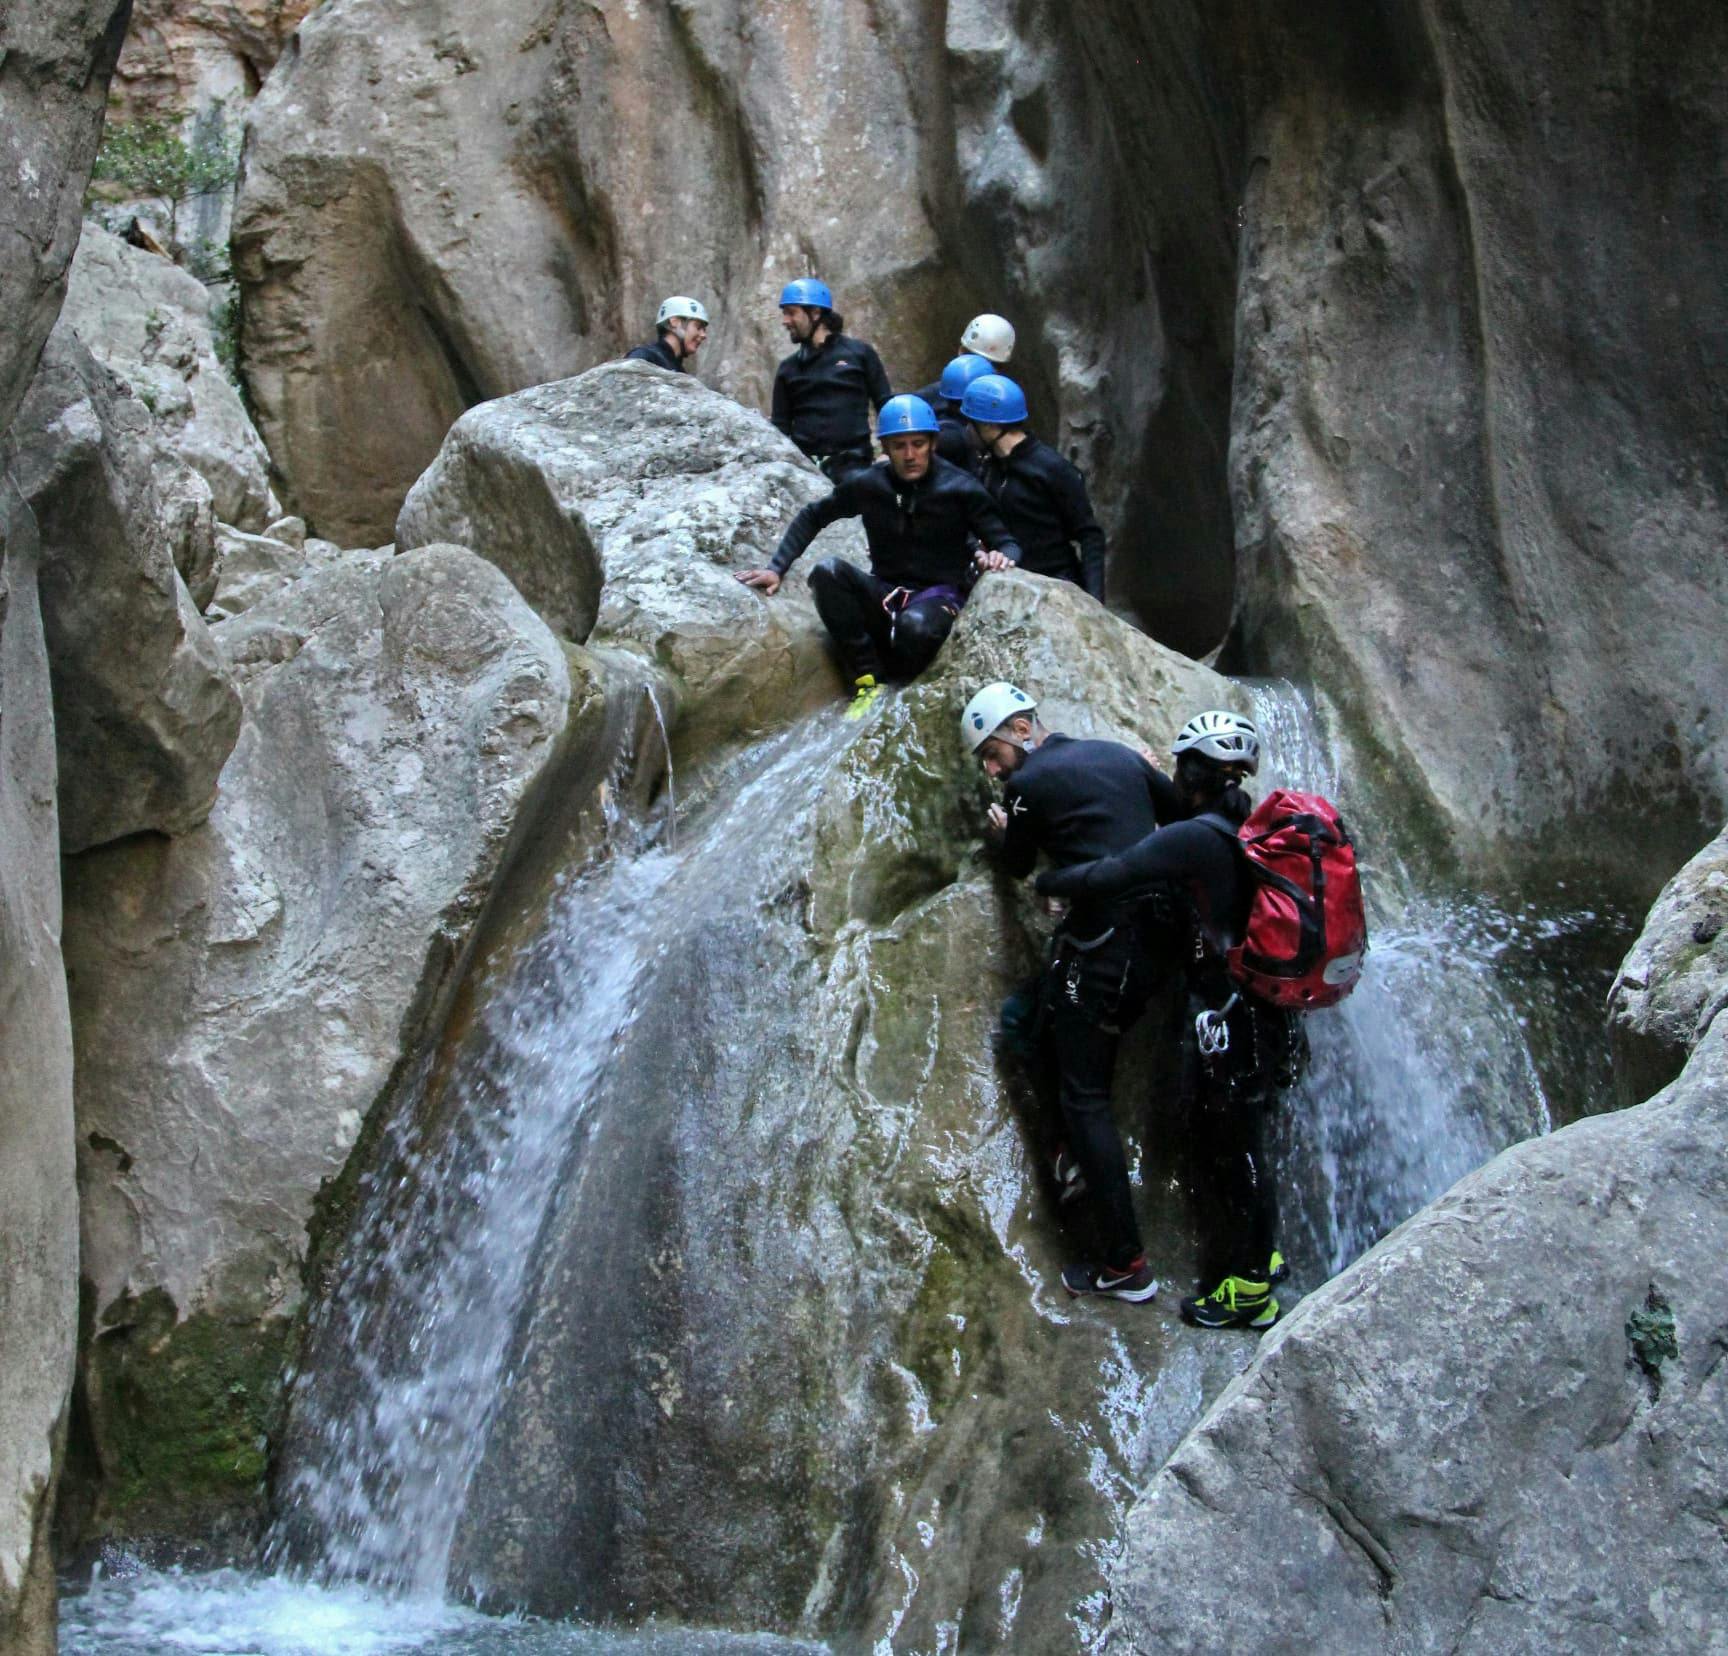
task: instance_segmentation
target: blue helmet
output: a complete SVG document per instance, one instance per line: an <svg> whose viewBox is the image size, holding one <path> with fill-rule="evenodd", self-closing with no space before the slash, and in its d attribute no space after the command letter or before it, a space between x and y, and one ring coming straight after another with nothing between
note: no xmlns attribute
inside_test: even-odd
<svg viewBox="0 0 1728 1656"><path fill-rule="evenodd" d="M977 354L966 353L956 357L943 368L939 384L940 396L950 401L959 402L970 384L979 377L995 372L995 366L989 359Z"/></svg>
<svg viewBox="0 0 1728 1656"><path fill-rule="evenodd" d="M989 373L973 380L964 392L960 412L968 420L986 424L1010 426L1024 422L1029 415L1024 393L1016 383L1001 374Z"/></svg>
<svg viewBox="0 0 1728 1656"><path fill-rule="evenodd" d="M927 402L915 395L901 394L890 398L883 404L878 417L878 438L884 440L895 435L923 433L936 434L940 428L936 414Z"/></svg>
<svg viewBox="0 0 1728 1656"><path fill-rule="evenodd" d="M827 285L818 279L806 277L793 280L785 285L781 292L779 300L780 306L800 306L815 309L833 309L832 293Z"/></svg>

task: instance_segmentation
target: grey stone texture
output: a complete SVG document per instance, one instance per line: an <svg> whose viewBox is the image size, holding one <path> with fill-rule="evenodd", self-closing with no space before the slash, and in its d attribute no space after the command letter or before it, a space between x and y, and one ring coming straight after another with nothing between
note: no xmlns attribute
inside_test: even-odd
<svg viewBox="0 0 1728 1656"><path fill-rule="evenodd" d="M154 415L157 442L192 468L207 483L215 518L245 531L259 531L280 513L270 485L268 456L217 353L212 328L212 294L203 283L162 256L131 245L97 225L87 224L71 269L63 314L64 321L103 366L109 368Z"/></svg>
<svg viewBox="0 0 1728 1656"><path fill-rule="evenodd" d="M460 547L429 547L403 557L358 552L316 571L216 630L224 656L243 689L246 715L209 821L181 839L139 838L70 860L66 866L83 1202L83 1262L99 1339L113 1334L153 1291L165 1293L180 1318L207 1311L243 1321L290 1316L299 1300L308 1224L322 1183L339 1174L368 1112L419 1033L431 999L462 955L508 846L518 810L562 733L572 688L565 653L494 568Z"/></svg>
<svg viewBox="0 0 1728 1656"><path fill-rule="evenodd" d="M38 599L39 540L30 514L11 487L0 486L0 1079L0 1386L0 1649L12 1656L43 1656L53 1650L53 1577L48 1535L77 1335L77 1204L73 1172L72 1047L62 955L55 742L49 663Z"/></svg>
<svg viewBox="0 0 1728 1656"><path fill-rule="evenodd" d="M131 0L34 0L0 10L0 199L7 203L4 228L0 228L0 360L0 437L10 423L35 371L37 359L58 315L68 268L80 235L82 196L97 149L107 83L125 35Z"/></svg>
<svg viewBox="0 0 1728 1656"><path fill-rule="evenodd" d="M1672 1080L1728 1001L1728 830L1724 830L1676 873L1662 891L1647 918L1641 934L1623 961L1609 996L1609 1015L1617 1070L1634 1096L1643 1096Z"/></svg>
<svg viewBox="0 0 1728 1656"><path fill-rule="evenodd" d="M62 841L70 852L142 832L182 833L205 819L240 725L240 700L180 571L210 576L214 542L208 488L186 467L160 451L150 411L94 360L68 329L55 333L11 434L12 466L42 528L42 613L53 673Z"/></svg>
<svg viewBox="0 0 1728 1656"><path fill-rule="evenodd" d="M805 572L822 555L864 556L858 524L835 524L811 550L774 599L765 601L734 580L736 572L766 564L797 508L828 493L829 483L763 417L689 379L638 363L616 363L479 406L457 421L435 460L411 491L395 528L403 549L437 539L482 547L555 630L576 641L629 645L651 660L676 686L681 738L737 740L833 695L840 686L805 587Z"/></svg>

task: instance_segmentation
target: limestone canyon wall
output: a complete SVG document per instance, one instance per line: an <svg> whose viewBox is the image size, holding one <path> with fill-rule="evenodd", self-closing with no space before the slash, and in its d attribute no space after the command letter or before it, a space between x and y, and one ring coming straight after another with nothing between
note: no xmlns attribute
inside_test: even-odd
<svg viewBox="0 0 1728 1656"><path fill-rule="evenodd" d="M1661 798L1658 859L1671 866L1697 846L1728 796L1720 698L1724 519L1720 182L1728 123L1711 69L1728 45L1720 8L1621 4L1531 20L1494 0L1306 7L952 4L939 18L916 6L497 6L481 20L447 7L336 0L313 13L256 106L237 226L251 381L266 439L322 532L378 539L454 417L472 402L589 365L640 337L662 292L702 292L719 312L702 373L759 405L781 345L771 300L785 275L820 269L902 386L921 382L948 354L961 319L987 305L1015 317L1036 421L1087 464L1114 537L1113 590L1163 638L1197 652L1232 632L1231 660L1334 685L1383 783L1432 824L1435 855L1516 868L1572 854L1567 825L1584 812L1629 827L1634 785ZM1646 900L1664 872L1605 839L1588 852Z"/></svg>
<svg viewBox="0 0 1728 1656"><path fill-rule="evenodd" d="M72 1131L71 1046L61 957L54 713L38 589L41 549L36 527L15 486L0 485L0 966L0 1329L0 1647L26 1655L52 1648L52 1576L46 1540L76 1334L76 1205L70 1174ZM55 0L0 9L0 315L0 458L11 458L5 439L56 317L79 228L80 200L97 144L104 91L127 24L129 0Z"/></svg>

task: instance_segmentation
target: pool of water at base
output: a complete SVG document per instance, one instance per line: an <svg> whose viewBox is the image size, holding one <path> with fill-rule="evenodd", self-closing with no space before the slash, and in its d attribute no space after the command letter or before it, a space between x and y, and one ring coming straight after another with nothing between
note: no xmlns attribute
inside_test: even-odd
<svg viewBox="0 0 1728 1656"><path fill-rule="evenodd" d="M268 1576L230 1569L195 1573L141 1569L96 1577L87 1588L62 1596L59 1634L61 1656L342 1656L827 1656L827 1646L770 1635L660 1627L614 1631L512 1616L492 1616L462 1605L373 1593L358 1584L321 1588L284 1576Z"/></svg>

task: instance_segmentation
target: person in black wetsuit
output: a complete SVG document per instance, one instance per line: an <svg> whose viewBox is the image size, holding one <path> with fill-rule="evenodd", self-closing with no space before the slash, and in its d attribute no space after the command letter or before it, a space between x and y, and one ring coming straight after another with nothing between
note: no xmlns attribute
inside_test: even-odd
<svg viewBox="0 0 1728 1656"><path fill-rule="evenodd" d="M986 357L966 353L952 360L933 389L934 401L927 397L937 415L940 427L936 448L940 456L975 476L979 474L983 456L973 434L973 428L960 416L960 403L966 389L974 380L995 371L994 366Z"/></svg>
<svg viewBox="0 0 1728 1656"><path fill-rule="evenodd" d="M871 559L870 572L838 557L824 559L810 572L810 594L856 686L848 717L861 718L880 697L883 675L910 678L924 670L948 634L979 572L1004 569L1019 561L1019 550L981 484L934 454L937 420L929 405L908 395L891 399L883 408L878 431L889 462L863 468L837 483L830 495L803 507L786 530L768 567L740 572L738 580L772 598L790 567L822 529L842 518L862 517Z"/></svg>
<svg viewBox="0 0 1728 1656"><path fill-rule="evenodd" d="M843 319L834 311L831 291L826 284L810 277L787 283L779 297L783 324L796 350L780 362L772 388L771 422L834 482L871 463L870 418L872 410L880 411L893 393L877 352L868 344L843 333Z"/></svg>
<svg viewBox="0 0 1728 1656"><path fill-rule="evenodd" d="M1133 1206L1125 1153L1111 1110L1112 1081L1121 1036L1140 1016L1152 987L1151 965L1133 906L1110 898L1084 897L1073 904L1057 931L1038 992L1040 1030L1053 1049L1067 1142L1056 1168L1065 1198L1077 1171L1097 1218L1103 1259L1069 1265L1061 1276L1072 1295L1095 1294L1137 1302L1151 1300L1158 1286L1148 1265ZM1137 843L1183 811L1175 784L1134 749L1113 741L1077 740L1043 729L1031 698L1012 684L996 683L976 693L962 715L962 737L992 779L1003 782L1004 804L990 808L990 829L1001 866L1014 878L1030 874L1041 851L1059 868L1088 865Z"/></svg>
<svg viewBox="0 0 1728 1656"><path fill-rule="evenodd" d="M1070 461L1026 429L1028 410L1023 392L1011 379L995 374L974 378L966 388L959 410L974 432L984 455L979 474L1023 547L1022 567L1034 573L1070 580L1102 603L1105 596L1106 542L1090 503L1083 475Z"/></svg>
<svg viewBox="0 0 1728 1656"><path fill-rule="evenodd" d="M687 296L670 296L660 305L656 320L656 338L653 343L637 346L626 353L625 360L640 360L672 372L688 372L691 362L707 338L709 323L708 313L700 302Z"/></svg>
<svg viewBox="0 0 1728 1656"><path fill-rule="evenodd" d="M1295 1083L1305 1058L1305 1045L1296 1016L1260 1002L1232 985L1223 967L1225 952L1242 937L1254 891L1253 877L1236 842L1236 830L1249 814L1249 799L1239 784L1258 769L1259 741L1251 722L1229 712L1209 712L1187 722L1175 745L1182 820L1170 822L1118 853L1040 873L1036 889L1080 903L1103 904L1163 893L1192 934L1184 1058L1185 1089L1191 1105L1198 1173L1219 1225L1202 1264L1202 1292L1181 1302L1183 1319L1205 1327L1270 1328L1281 1312L1271 1289L1287 1273L1276 1243L1278 1207L1267 1151L1267 1128L1281 1089Z"/></svg>

